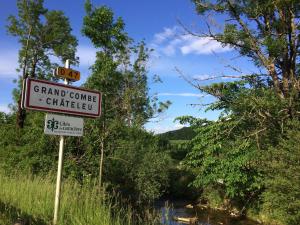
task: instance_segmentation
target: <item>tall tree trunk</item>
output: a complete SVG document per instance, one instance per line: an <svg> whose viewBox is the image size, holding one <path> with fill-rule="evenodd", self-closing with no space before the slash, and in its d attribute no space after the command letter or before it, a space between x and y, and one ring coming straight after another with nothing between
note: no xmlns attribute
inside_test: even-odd
<svg viewBox="0 0 300 225"><path fill-rule="evenodd" d="M23 109L22 102L22 96L25 90L24 91L24 86L22 86L22 89L19 97L18 104L17 118L16 121L17 123L17 127L22 129L24 126L24 124L26 116L26 111L27 110ZM28 38L27 36L26 45L24 59L23 65L22 76L22 82L21 80L22 84L24 80L28 77L27 70L27 61L29 44L29 40L31 36L31 32L32 28L30 27L29 26Z"/></svg>
<svg viewBox="0 0 300 225"><path fill-rule="evenodd" d="M275 69L275 67L274 63L272 63L268 66L268 70L273 82L275 91L277 95L281 98L284 98L284 96L281 90L279 81L277 73Z"/></svg>

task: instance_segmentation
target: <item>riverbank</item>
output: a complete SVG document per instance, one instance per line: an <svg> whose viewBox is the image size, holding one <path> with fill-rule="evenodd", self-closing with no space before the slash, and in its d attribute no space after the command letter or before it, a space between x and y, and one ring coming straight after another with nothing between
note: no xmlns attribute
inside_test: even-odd
<svg viewBox="0 0 300 225"><path fill-rule="evenodd" d="M162 218L162 223L168 225L179 225L184 224L182 220L175 220L180 218L189 219L191 222L196 220L199 224L220 225L218 224L229 225L257 225L262 224L256 221L249 218L243 217L239 217L231 215L229 211L219 209L211 208L207 206L201 205L193 205L189 203L191 202L185 201L179 201L174 200L170 201L159 201L156 208L160 208L163 219Z"/></svg>

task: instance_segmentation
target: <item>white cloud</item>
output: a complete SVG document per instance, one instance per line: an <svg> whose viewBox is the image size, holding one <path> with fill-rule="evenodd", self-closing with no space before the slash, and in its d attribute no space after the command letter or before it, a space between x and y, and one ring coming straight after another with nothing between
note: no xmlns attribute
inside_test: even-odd
<svg viewBox="0 0 300 225"><path fill-rule="evenodd" d="M176 51L178 45L181 44L182 41L181 40L177 38L178 39L175 39L169 42L170 43L166 46L161 48L161 50L164 54L168 56L172 56L175 55Z"/></svg>
<svg viewBox="0 0 300 225"><path fill-rule="evenodd" d="M208 37L199 37L189 34L182 34L184 33L183 29L177 26L170 28L164 28L163 32L155 34L154 39L152 43L152 47L162 54L169 56L174 56L178 50L183 55L192 54L203 55L212 54L213 52L218 53L224 52L231 51L231 48L227 47L223 47L220 43Z"/></svg>
<svg viewBox="0 0 300 225"><path fill-rule="evenodd" d="M88 67L94 64L96 57L96 49L92 47L88 46L79 46L77 52L77 56L79 56L80 66L88 66Z"/></svg>
<svg viewBox="0 0 300 225"><path fill-rule="evenodd" d="M214 77L211 75L205 74L201 74L203 75L197 75L193 76L193 79L200 80L198 81L204 80L208 80Z"/></svg>
<svg viewBox="0 0 300 225"><path fill-rule="evenodd" d="M202 75L196 75L192 77L194 79L198 81L217 80L215 79L228 80L239 79L243 76L239 75L222 75L224 74L218 75L210 75L204 74Z"/></svg>
<svg viewBox="0 0 300 225"><path fill-rule="evenodd" d="M218 42L210 38L206 37L198 37L190 35L186 35L183 37L185 41L183 45L180 48L181 52L183 55L190 54L199 54L197 55L204 54L211 54L214 52L218 53L223 52L229 51L232 50L228 47L224 47Z"/></svg>
<svg viewBox="0 0 300 225"><path fill-rule="evenodd" d="M160 33L155 34L154 37L154 42L155 44L159 44L163 42L169 38L173 37L176 34L177 26L172 27L174 28L164 28L164 31Z"/></svg>
<svg viewBox="0 0 300 225"><path fill-rule="evenodd" d="M168 56L172 56L175 55L176 51L176 46L170 44L170 45L167 46L162 48L161 50L164 54Z"/></svg>
<svg viewBox="0 0 300 225"><path fill-rule="evenodd" d="M150 128L146 128L146 130L150 132L154 132L155 134L164 133L168 131L173 130L169 127L158 125L155 126Z"/></svg>
<svg viewBox="0 0 300 225"><path fill-rule="evenodd" d="M159 93L156 95L161 96L174 96L189 97L204 97L204 96L203 94L189 93L171 93L165 92L167 93Z"/></svg>
<svg viewBox="0 0 300 225"><path fill-rule="evenodd" d="M18 53L16 49L9 49L7 50L2 50L0 54L0 74L1 78L17 78L17 74L16 69L18 66Z"/></svg>
<svg viewBox="0 0 300 225"><path fill-rule="evenodd" d="M9 106L5 104L1 104L0 107L0 112L10 113L11 111L9 107L7 107Z"/></svg>
<svg viewBox="0 0 300 225"><path fill-rule="evenodd" d="M179 129L183 128L185 126L183 124L177 123L176 123L174 127L175 127L176 130Z"/></svg>

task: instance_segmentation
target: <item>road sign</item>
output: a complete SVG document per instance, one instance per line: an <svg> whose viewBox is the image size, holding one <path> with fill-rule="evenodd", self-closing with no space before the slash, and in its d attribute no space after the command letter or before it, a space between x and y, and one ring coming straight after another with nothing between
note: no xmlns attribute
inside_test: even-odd
<svg viewBox="0 0 300 225"><path fill-rule="evenodd" d="M26 82L25 101L25 108L35 110L50 112L55 112L59 113L75 115L89 117L99 117L101 112L101 92L93 91L75 87L70 86L47 81L43 80L39 80L27 78Z"/></svg>
<svg viewBox="0 0 300 225"><path fill-rule="evenodd" d="M83 118L74 117L58 115L54 114L46 114L45 120L44 133L46 134L53 135L74 136L83 136Z"/></svg>
<svg viewBox="0 0 300 225"><path fill-rule="evenodd" d="M77 81L80 80L80 73L79 71L75 71L75 70L63 67L58 67L54 70L54 74L57 76L68 79L73 81Z"/></svg>

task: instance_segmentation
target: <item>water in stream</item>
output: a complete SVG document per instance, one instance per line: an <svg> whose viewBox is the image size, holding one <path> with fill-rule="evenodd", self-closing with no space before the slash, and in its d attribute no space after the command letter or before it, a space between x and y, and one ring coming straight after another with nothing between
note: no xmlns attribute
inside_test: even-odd
<svg viewBox="0 0 300 225"><path fill-rule="evenodd" d="M162 224L167 225L179 225L190 224L188 223L177 222L172 218L177 217L187 217L192 218L197 217L198 220L197 225L258 225L259 223L248 219L242 218L235 218L231 216L226 212L217 210L209 209L191 209L185 208L186 203L182 202L162 203L160 204L160 208L162 213Z"/></svg>

